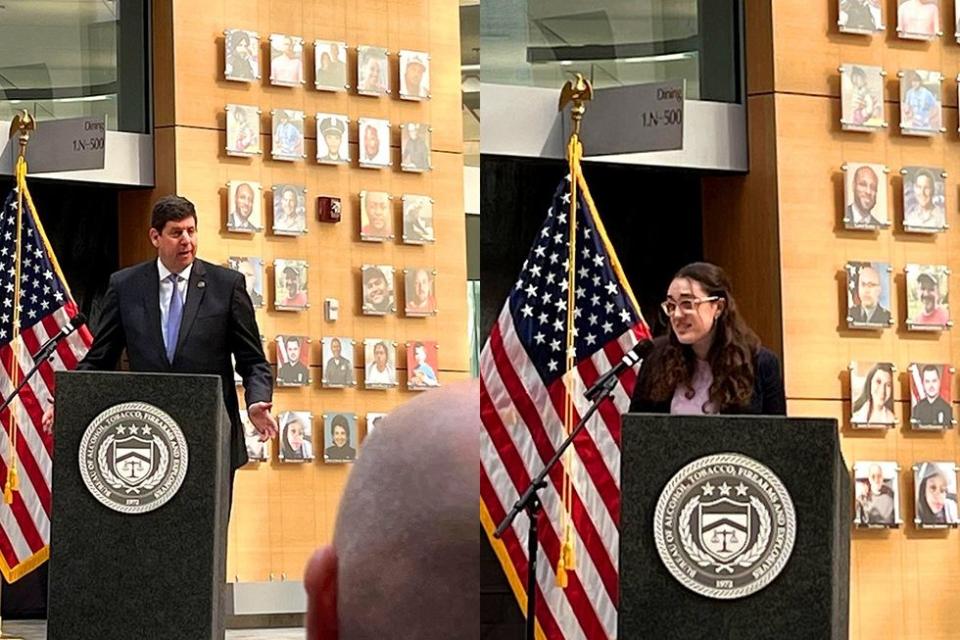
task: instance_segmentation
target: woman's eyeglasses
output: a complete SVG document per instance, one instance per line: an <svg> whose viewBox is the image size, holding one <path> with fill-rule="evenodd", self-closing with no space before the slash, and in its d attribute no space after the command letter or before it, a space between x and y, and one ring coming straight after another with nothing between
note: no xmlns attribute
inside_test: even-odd
<svg viewBox="0 0 960 640"><path fill-rule="evenodd" d="M677 302L670 300L665 301L659 306L666 316L671 317L675 314L678 309L684 314L690 314L695 312L701 303L719 300L721 296L710 296L701 298L685 298Z"/></svg>

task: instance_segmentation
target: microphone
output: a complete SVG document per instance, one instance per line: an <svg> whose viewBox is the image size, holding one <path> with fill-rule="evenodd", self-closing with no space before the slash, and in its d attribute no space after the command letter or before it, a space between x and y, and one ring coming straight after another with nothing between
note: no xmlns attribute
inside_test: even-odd
<svg viewBox="0 0 960 640"><path fill-rule="evenodd" d="M56 347L61 341L86 324L86 316L82 313L78 313L53 337L48 340L44 343L33 357L34 362L40 362L51 356Z"/></svg>
<svg viewBox="0 0 960 640"><path fill-rule="evenodd" d="M603 374L592 387L585 392L585 396L589 401L593 401L605 391L612 390L620 374L626 369L632 367L646 358L653 349L654 345L653 341L648 339L637 343L633 348L626 352L620 361L612 368Z"/></svg>

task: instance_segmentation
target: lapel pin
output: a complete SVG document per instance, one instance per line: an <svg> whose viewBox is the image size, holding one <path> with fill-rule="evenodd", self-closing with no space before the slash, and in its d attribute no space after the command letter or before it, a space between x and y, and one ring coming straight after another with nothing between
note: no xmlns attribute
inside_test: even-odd
<svg viewBox="0 0 960 640"><path fill-rule="evenodd" d="M204 288L205 286L205 281L202 281L202 280L197 283L197 288Z"/></svg>

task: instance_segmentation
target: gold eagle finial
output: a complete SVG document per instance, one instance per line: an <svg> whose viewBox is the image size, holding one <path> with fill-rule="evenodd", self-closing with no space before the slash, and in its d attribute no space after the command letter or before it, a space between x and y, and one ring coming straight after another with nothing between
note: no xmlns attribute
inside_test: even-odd
<svg viewBox="0 0 960 640"><path fill-rule="evenodd" d="M572 103L571 115L573 122L573 135L579 135L581 122L586 109L585 102L593 99L593 90L590 82L579 73L577 73L574 78L566 82L561 91L558 107L558 111L563 111L567 104Z"/></svg>

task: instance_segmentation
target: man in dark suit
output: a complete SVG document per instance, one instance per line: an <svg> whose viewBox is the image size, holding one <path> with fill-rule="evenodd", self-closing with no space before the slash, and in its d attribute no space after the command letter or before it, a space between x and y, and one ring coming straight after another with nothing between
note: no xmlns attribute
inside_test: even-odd
<svg viewBox="0 0 960 640"><path fill-rule="evenodd" d="M157 249L158 258L118 271L111 276L92 346L77 368L81 370L113 370L116 366L121 352L126 349L131 371L213 374L221 376L225 406L231 421L231 468L235 469L248 462L230 354L236 357L236 368L243 381L249 420L265 440L277 434L277 423L271 415L272 383L271 369L264 356L251 300L246 290L242 273L195 259L197 246L196 211L192 202L177 196L165 196L156 202L151 218L150 240ZM44 426L53 424L53 406L44 414Z"/></svg>
<svg viewBox="0 0 960 640"><path fill-rule="evenodd" d="M933 426L951 426L953 417L951 405L941 397L941 370L939 366L927 364L921 367L922 396L915 404L912 411L911 420L918 426L924 427Z"/></svg>
<svg viewBox="0 0 960 640"><path fill-rule="evenodd" d="M891 319L890 312L879 304L881 292L880 273L872 266L862 266L859 270L857 276L857 294L860 304L849 308L849 321L854 324L887 326Z"/></svg>
<svg viewBox="0 0 960 640"><path fill-rule="evenodd" d="M852 182L853 202L845 208L844 222L847 227L870 229L879 229L884 224L872 213L877 203L877 197L879 186L879 179L875 171L870 166L862 165L855 171Z"/></svg>

